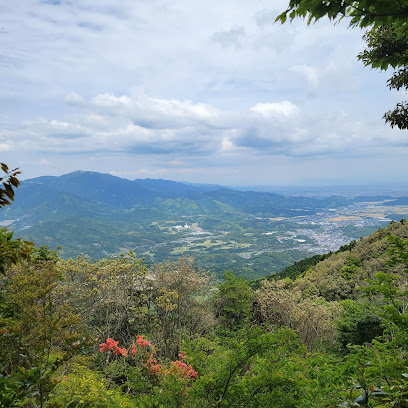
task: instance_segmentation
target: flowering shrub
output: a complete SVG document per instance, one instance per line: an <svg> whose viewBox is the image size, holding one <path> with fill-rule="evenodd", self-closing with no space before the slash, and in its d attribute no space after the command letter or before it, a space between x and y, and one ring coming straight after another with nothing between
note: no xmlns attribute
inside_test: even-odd
<svg viewBox="0 0 408 408"><path fill-rule="evenodd" d="M147 369L147 374L152 377L154 383L158 381L163 384L169 384L172 382L178 383L179 390L175 394L185 393L189 383L197 379L198 374L191 365L181 360L185 360L189 357L183 352L179 354L180 360L172 361L168 368L164 368L162 364L157 360L154 346L141 335L137 335L136 344L132 345L130 349L130 354L137 358L131 360L130 364L134 367L140 364L141 368ZM115 355L126 358L128 355L126 348L119 347L119 342L111 338L107 338L106 343L99 344L101 353L112 351Z"/></svg>
<svg viewBox="0 0 408 408"><path fill-rule="evenodd" d="M150 354L150 356L146 363L146 367L148 368L149 372L150 375L159 374L163 374L166 372L162 371L162 365L158 363L157 359L154 358L154 354Z"/></svg>
<svg viewBox="0 0 408 408"><path fill-rule="evenodd" d="M119 341L115 341L111 338L107 338L106 343L102 343L98 346L100 346L100 350L101 354L103 352L112 351L114 352L116 356L120 356L127 357L127 353L126 348L120 348L118 345Z"/></svg>
<svg viewBox="0 0 408 408"><path fill-rule="evenodd" d="M135 355L138 353L138 349L142 350L143 352L142 354L148 355L149 354L149 350L147 348L152 346L151 343L150 343L140 335L137 335L137 337L136 344L131 346L131 352L134 356ZM153 346L153 350L154 352L154 348Z"/></svg>
<svg viewBox="0 0 408 408"><path fill-rule="evenodd" d="M193 369L191 365L178 360L176 361L171 362L170 369L171 372L187 380L196 380L198 376L198 373ZM187 358L187 355L183 353L180 353L179 356L182 360Z"/></svg>
<svg viewBox="0 0 408 408"><path fill-rule="evenodd" d="M142 347L147 347L151 346L151 343L150 343L140 335L137 335L137 339L136 341L137 345L138 345ZM134 345L133 347L135 347Z"/></svg>

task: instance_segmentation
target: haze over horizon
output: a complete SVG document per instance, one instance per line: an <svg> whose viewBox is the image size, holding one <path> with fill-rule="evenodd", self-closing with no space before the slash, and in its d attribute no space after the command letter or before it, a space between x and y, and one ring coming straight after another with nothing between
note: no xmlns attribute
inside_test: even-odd
<svg viewBox="0 0 408 408"><path fill-rule="evenodd" d="M29 0L22 11L19 4L10 2L1 6L0 45L0 71L3 79L0 94L0 160L21 170L23 179L46 175L59 175L80 169L112 174L125 178L159 178L180 181L237 186L243 185L312 186L405 183L408 167L408 133L384 125L382 115L402 98L401 93L388 91L386 81L390 74L364 68L355 55L363 50L362 30L348 28L347 20L335 26L324 20L308 27L302 20L282 25L273 23L277 15L287 7L287 0L264 2L199 0L170 2L162 0L141 1L83 0Z"/></svg>
<svg viewBox="0 0 408 408"><path fill-rule="evenodd" d="M226 188L244 191L271 192L286 195L309 195L313 196L320 195L324 196L337 195L351 196L366 195L379 195L408 196L408 183L404 182L400 183L396 182L391 182L384 184L378 183L374 183L362 185L357 184L339 185L308 185L258 184L252 184L248 185L242 184L230 185L219 183L196 183L185 180L179 180L177 181L169 179L150 177L129 178L127 177L114 175L107 173L83 170L73 170L75 171L59 175L46 175L40 176L37 178L46 177L61 177L73 175L77 175L77 173L86 173L110 176L131 181L150 180L166 181L179 183L183 183L188 185ZM29 178L25 177L20 177L20 181L27 181L36 180L37 177Z"/></svg>

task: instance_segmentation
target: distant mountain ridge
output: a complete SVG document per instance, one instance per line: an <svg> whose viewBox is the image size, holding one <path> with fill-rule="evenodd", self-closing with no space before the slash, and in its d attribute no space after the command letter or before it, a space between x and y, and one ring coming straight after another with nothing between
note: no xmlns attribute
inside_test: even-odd
<svg viewBox="0 0 408 408"><path fill-rule="evenodd" d="M191 184L159 179L145 179L127 180L108 174L84 171L76 171L62 176L45 176L22 181L13 204L0 212L0 223L40 245L47 245L53 248L61 245L63 258L75 257L82 252L95 259L133 250L139 256L144 256L156 261L187 254L199 257L208 264L222 268L238 267L247 270L250 276L253 263L247 259L253 255L265 274L271 259L274 263L270 270L276 271L308 255L301 247L297 251L282 253L297 247L287 244L271 231L277 229L284 234L290 228L300 228L289 221L297 217L312 216L319 212L348 205L359 200L336 196L319 198L286 196L268 192L240 191L220 186ZM306 242L304 237L300 237L301 242ZM266 252L275 254L269 256Z"/></svg>
<svg viewBox="0 0 408 408"><path fill-rule="evenodd" d="M13 212L20 208L26 208L37 205L45 200L49 200L61 193L78 196L82 199L122 208L127 208L135 206L151 205L156 199L166 199L183 198L194 201L215 200L230 205L237 210L254 214L276 216L283 215L282 212L288 215L296 215L296 210L301 216L305 209L312 211L317 209L326 208L333 202L333 198L286 197L275 193L246 191L240 191L220 186L195 185L160 179L136 179L132 181L107 174L83 171L76 171L62 176L45 176L22 181L13 206ZM347 203L351 200L340 197L336 197L336 203Z"/></svg>

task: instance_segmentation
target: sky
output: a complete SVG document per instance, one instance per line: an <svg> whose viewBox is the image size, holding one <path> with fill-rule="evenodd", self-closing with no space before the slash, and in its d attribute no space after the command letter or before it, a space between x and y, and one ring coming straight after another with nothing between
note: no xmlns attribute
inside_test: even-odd
<svg viewBox="0 0 408 408"><path fill-rule="evenodd" d="M174 0L18 0L0 3L0 161L22 170L22 179L46 175L59 175L78 170L96 171L130 179L141 178L160 178L181 181L230 185L348 185L405 183L408 172L408 133L385 125L381 116L403 98L404 94L388 90L386 82L393 72L380 72L363 66L356 56L364 47L361 30L348 28L347 19L335 25L326 19L309 26L302 19L286 24L274 23L276 16L287 8L288 0Z"/></svg>

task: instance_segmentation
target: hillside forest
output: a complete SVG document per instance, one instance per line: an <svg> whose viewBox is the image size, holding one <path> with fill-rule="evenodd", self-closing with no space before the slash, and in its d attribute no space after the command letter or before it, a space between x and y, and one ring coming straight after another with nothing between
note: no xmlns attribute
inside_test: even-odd
<svg viewBox="0 0 408 408"><path fill-rule="evenodd" d="M117 257L93 260L84 255L73 259L61 259L57 252L14 236L13 232L4 227L0 231L0 407L147 407L378 407L408 407L407 327L408 222L403 219L377 231L334 252L301 261L277 275L250 282L236 276L233 271L226 271L222 280L217 280L207 271L198 267L189 256L147 265L131 252Z"/></svg>

